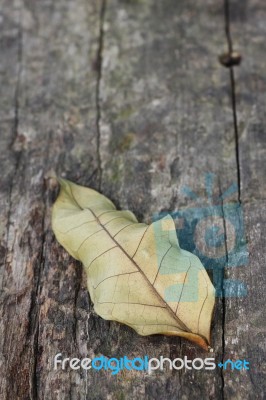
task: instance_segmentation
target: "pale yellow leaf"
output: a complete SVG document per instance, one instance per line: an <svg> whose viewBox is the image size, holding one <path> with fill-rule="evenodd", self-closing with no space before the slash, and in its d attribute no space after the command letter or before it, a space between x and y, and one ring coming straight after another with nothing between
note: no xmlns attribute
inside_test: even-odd
<svg viewBox="0 0 266 400"><path fill-rule="evenodd" d="M207 349L210 343L210 327L215 299L214 288L200 260L194 255L180 248L176 234L174 222L170 215L150 225L139 223L131 211L118 211L110 200L94 190L77 185L69 181L60 179L61 188L60 193L53 207L52 218L53 230L59 243L76 259L82 262L86 271L88 288L96 313L105 319L117 321L131 327L141 335L162 334L184 337Z"/></svg>

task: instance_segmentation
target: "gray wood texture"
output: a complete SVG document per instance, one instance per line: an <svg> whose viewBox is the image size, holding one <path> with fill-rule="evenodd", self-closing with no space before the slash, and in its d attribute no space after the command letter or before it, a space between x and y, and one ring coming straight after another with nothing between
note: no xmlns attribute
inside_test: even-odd
<svg viewBox="0 0 266 400"><path fill-rule="evenodd" d="M0 186L0 316L0 399L136 399L262 399L265 392L265 320L264 316L266 192L265 177L266 83L265 34L266 6L262 0L193 1L189 0L0 0L0 125L1 165ZM86 281L81 265L73 260L56 241L51 230L51 207L58 192L55 175L62 176L81 184L95 188L110 198L119 208L132 210L140 221L151 222L158 212L195 209L196 214L214 204L207 199L205 174L213 174L213 200L221 215L223 244L220 249L214 249L214 260L222 250L228 265L218 271L208 270L217 281L217 288L225 295L225 279L239 280L247 285L248 296L217 297L212 327L213 353L207 353L184 340L162 336L141 337L128 327L101 319L95 313L86 288ZM121 356L180 357L215 357L218 363L229 359L247 359L250 363L250 371L224 371L218 368L213 371L157 371L152 374L124 371L114 377L107 371L53 370L53 357L60 352L67 357ZM232 232L227 206L228 201L235 204L235 224L243 215L249 262L229 267ZM243 62L237 67L226 68L218 62L219 55L232 49L241 52ZM186 240L200 243L205 232L203 227ZM236 182L236 191L219 203L218 197ZM184 193L184 187L190 187L200 198L194 199Z"/></svg>

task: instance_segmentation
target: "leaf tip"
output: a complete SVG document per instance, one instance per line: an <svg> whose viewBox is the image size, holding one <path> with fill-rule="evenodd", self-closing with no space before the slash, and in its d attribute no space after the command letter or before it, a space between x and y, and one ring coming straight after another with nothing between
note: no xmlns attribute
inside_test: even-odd
<svg viewBox="0 0 266 400"><path fill-rule="evenodd" d="M62 187L66 186L68 181L65 179L60 177L56 177L57 181L60 186L61 187Z"/></svg>

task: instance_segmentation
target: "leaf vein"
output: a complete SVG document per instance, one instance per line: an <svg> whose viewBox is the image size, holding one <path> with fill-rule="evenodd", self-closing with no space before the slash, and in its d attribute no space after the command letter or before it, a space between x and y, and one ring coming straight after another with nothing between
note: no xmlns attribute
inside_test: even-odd
<svg viewBox="0 0 266 400"><path fill-rule="evenodd" d="M113 237L115 237L123 230L127 227L135 223L132 222L128 224L118 231Z"/></svg>
<svg viewBox="0 0 266 400"><path fill-rule="evenodd" d="M135 302L121 302L117 303L111 302L99 302L98 300L98 304L122 304L135 305L139 305L143 306L159 308L164 309L167 307L165 307L151 304L147 304Z"/></svg>
<svg viewBox="0 0 266 400"><path fill-rule="evenodd" d="M144 232L142 237L141 238L136 250L132 257L133 260L137 252L144 237L149 227L148 225Z"/></svg>
<svg viewBox="0 0 266 400"><path fill-rule="evenodd" d="M197 326L197 332L199 332L199 327L200 317L205 303L208 297L208 286L205 278L206 286L206 295L201 307L198 319Z"/></svg>
<svg viewBox="0 0 266 400"><path fill-rule="evenodd" d="M160 262L158 270L153 282L153 286L158 276L162 263L167 254L172 247L172 245L170 245L169 249L166 251Z"/></svg>
<svg viewBox="0 0 266 400"><path fill-rule="evenodd" d="M112 247L107 250L106 250L94 258L87 267L87 271L88 271L94 261L100 257L113 249L117 247L116 245Z"/></svg>
<svg viewBox="0 0 266 400"><path fill-rule="evenodd" d="M136 273L140 273L138 271L135 271L131 272L127 272L119 274L116 274L105 278L101 281L95 286L92 287L95 289L97 289L100 284L109 279L119 276L123 275L127 275Z"/></svg>
<svg viewBox="0 0 266 400"><path fill-rule="evenodd" d="M104 228L106 226L111 222L117 219L125 219L125 217L123 216L120 216L116 217L108 221L107 223L103 224Z"/></svg>
<svg viewBox="0 0 266 400"><path fill-rule="evenodd" d="M112 212L116 212L117 211L114 207L114 209L106 211L100 214L98 217L99 219L102 215Z"/></svg>
<svg viewBox="0 0 266 400"><path fill-rule="evenodd" d="M188 273L188 272L192 266L191 267L191 262L189 258L190 265L187 270L185 276L183 283L181 292L177 303L178 303L175 311L175 315L177 313L180 302L183 292L185 285L185 281L187 277Z"/></svg>
<svg viewBox="0 0 266 400"><path fill-rule="evenodd" d="M86 224L94 222L95 224L95 220L91 220L93 221L89 221L83 222L83 223L68 230L64 232L60 232L63 234L66 234L76 229L77 229Z"/></svg>
<svg viewBox="0 0 266 400"><path fill-rule="evenodd" d="M97 231L93 233L84 239L77 250L77 254L78 254L80 249L85 242L91 237L95 234L101 231L102 230L104 230L102 228Z"/></svg>

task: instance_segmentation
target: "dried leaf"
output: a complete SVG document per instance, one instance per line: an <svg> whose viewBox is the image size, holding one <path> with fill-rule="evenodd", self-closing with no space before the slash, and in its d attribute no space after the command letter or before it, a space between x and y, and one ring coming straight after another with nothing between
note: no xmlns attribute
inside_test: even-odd
<svg viewBox="0 0 266 400"><path fill-rule="evenodd" d="M180 248L177 238L173 219L168 216L150 225L139 223L134 215L129 211L118 211L110 200L94 190L77 185L66 180L60 180L61 188L60 193L53 207L52 224L57 240L74 258L82 262L86 270L88 289L96 311L103 319L119 321L133 328L141 335L160 334L180 336L189 339L207 350L210 343L210 327L215 298L214 288L200 260L194 255Z"/></svg>

